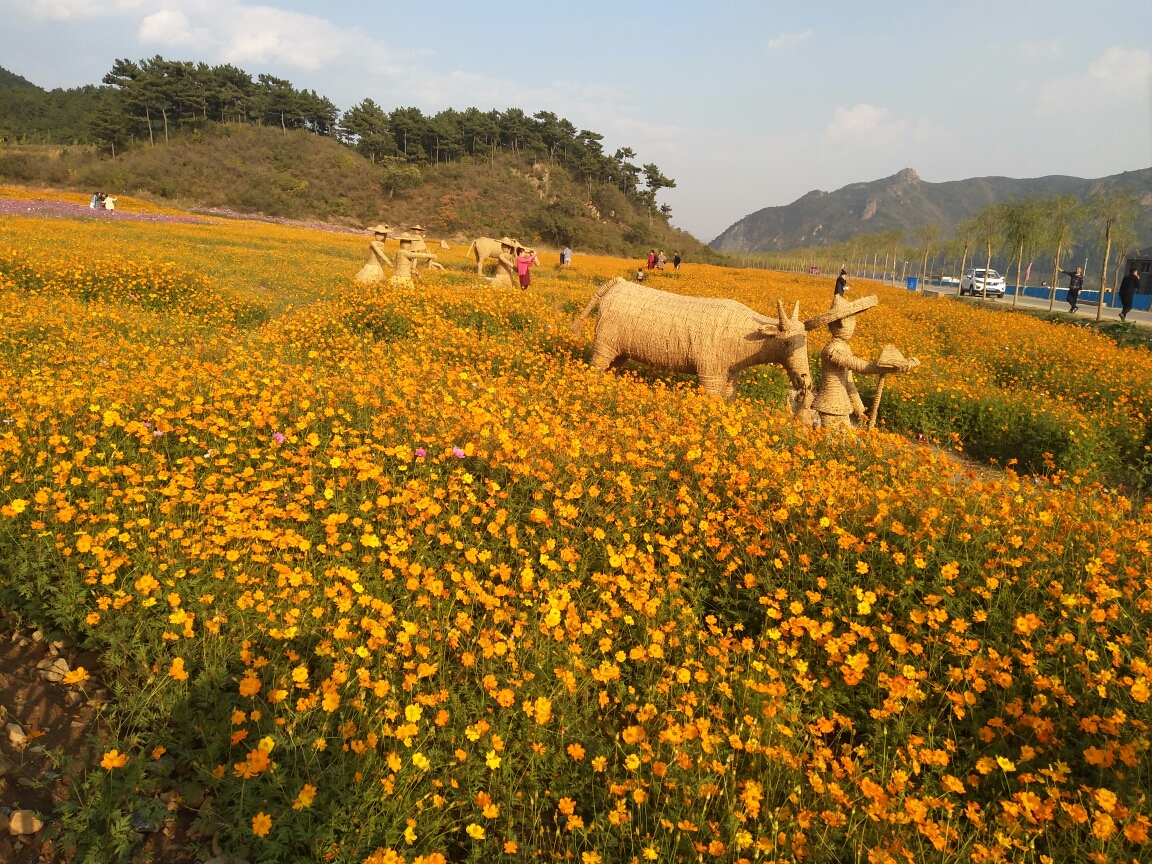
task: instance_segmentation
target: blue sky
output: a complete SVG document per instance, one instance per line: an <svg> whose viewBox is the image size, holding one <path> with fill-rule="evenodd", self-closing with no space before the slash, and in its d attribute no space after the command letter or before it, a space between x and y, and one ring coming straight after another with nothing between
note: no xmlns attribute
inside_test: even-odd
<svg viewBox="0 0 1152 864"><path fill-rule="evenodd" d="M367 96L386 106L550 109L606 136L609 147L629 145L677 180L678 188L664 193L676 223L708 241L734 221L760 207L786 203L813 189L831 189L913 167L927 181L942 181L982 175L1033 176L1056 173L1092 177L1152 166L1152 2L1083 2L669 3L586 0L581 3L430 3L219 0L0 0L0 64L48 88L97 82L115 57L165 56L236 64L252 72L269 71L327 95L343 108Z"/></svg>

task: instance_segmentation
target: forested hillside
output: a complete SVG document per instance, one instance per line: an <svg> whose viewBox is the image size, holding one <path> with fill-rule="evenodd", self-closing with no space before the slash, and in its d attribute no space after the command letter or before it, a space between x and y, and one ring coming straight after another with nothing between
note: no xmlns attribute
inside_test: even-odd
<svg viewBox="0 0 1152 864"><path fill-rule="evenodd" d="M703 244L670 225L671 207L658 202L658 193L676 186L654 163L640 164L632 148L604 151L603 136L547 111L448 109L430 116L411 106L386 111L369 98L342 112L326 97L266 74L254 76L234 66L172 61L159 57L139 62L117 60L100 87L48 92L9 72L0 77L0 100L23 108L6 116L5 145L0 151L0 179L21 184L159 197L187 207L226 207L237 211L362 226L375 220L418 221L442 234L461 237L477 233L508 233L545 242L625 255L653 248L678 249L697 260L720 258Z"/></svg>

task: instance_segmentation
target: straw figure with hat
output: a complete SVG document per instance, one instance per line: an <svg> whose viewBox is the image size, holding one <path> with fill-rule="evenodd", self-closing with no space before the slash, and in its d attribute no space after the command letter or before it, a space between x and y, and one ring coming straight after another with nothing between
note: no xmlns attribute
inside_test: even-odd
<svg viewBox="0 0 1152 864"><path fill-rule="evenodd" d="M374 234L374 239L369 245L370 252L368 260L358 273L354 277L356 281L367 284L383 281L384 275L383 264L393 267L393 261L385 254L385 243L391 230L391 226L381 223L366 229Z"/></svg>
<svg viewBox="0 0 1152 864"><path fill-rule="evenodd" d="M421 261L430 261L436 257L432 253L416 251L414 247L417 241L423 242L419 235L404 232L396 236L401 244L395 255L395 265L392 280L393 285L405 283L411 284L415 276L419 276L414 271L416 264Z"/></svg>
<svg viewBox="0 0 1152 864"><path fill-rule="evenodd" d="M426 243L425 239L426 229L422 226L418 224L405 228L406 232L413 235L417 238L413 243L413 251L420 252L430 252L429 248ZM433 259L427 262L428 269L435 268L441 270L446 269ZM414 273L419 267L419 262L414 263Z"/></svg>
<svg viewBox="0 0 1152 864"><path fill-rule="evenodd" d="M821 384L811 406L818 416L820 425L828 427L852 426L851 417L855 417L858 424L868 422L869 428L874 428L884 379L887 374L909 371L919 365L919 359L905 359L893 345L886 346L877 361L872 362L856 357L848 343L855 330L856 315L878 305L878 297L871 295L849 302L841 295L835 295L830 311L809 319L804 323L807 331L826 325L833 336L821 351ZM853 373L881 375L870 420L853 379Z"/></svg>
<svg viewBox="0 0 1152 864"><path fill-rule="evenodd" d="M524 247L519 241L506 236L500 239L500 252L498 256L498 266L496 274L490 281L491 285L503 287L513 287L519 284L516 260L520 251Z"/></svg>

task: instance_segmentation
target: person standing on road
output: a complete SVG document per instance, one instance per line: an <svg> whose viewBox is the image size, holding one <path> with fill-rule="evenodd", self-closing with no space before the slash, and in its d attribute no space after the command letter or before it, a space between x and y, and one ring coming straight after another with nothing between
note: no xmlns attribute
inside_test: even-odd
<svg viewBox="0 0 1152 864"><path fill-rule="evenodd" d="M1081 267L1076 267L1074 271L1060 271L1061 273L1070 277L1067 296L1067 301L1070 307L1069 312L1074 315L1078 309L1078 295L1083 286L1083 271Z"/></svg>
<svg viewBox="0 0 1152 864"><path fill-rule="evenodd" d="M842 267L836 281L835 285L834 296L844 297L849 288L846 277L846 269Z"/></svg>
<svg viewBox="0 0 1152 864"><path fill-rule="evenodd" d="M1140 291L1140 283L1137 265L1131 264L1129 273L1122 281L1119 288L1119 295L1122 305L1122 310L1120 314L1121 320L1126 320L1126 316L1131 310L1135 295Z"/></svg>

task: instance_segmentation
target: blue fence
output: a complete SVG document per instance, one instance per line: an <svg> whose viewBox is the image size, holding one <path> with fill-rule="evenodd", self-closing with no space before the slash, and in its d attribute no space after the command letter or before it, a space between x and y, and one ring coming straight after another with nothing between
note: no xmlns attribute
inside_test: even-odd
<svg viewBox="0 0 1152 864"><path fill-rule="evenodd" d="M1048 301L1050 288L1042 286L1028 286L1023 289L1022 296ZM1152 311L1152 294L1139 294L1134 297L1133 309L1144 311ZM1096 305L1100 294L1099 290L1082 290L1077 300L1084 305ZM1114 297L1114 291L1107 291L1105 295L1105 307L1121 309L1119 297ZM1061 304L1067 304L1067 288L1057 288L1055 302ZM925 280L919 283L921 287L928 285L946 287L955 290L957 286L946 283L942 286L939 279L934 279L929 282ZM1006 285L1006 296L1016 294L1017 286ZM910 290L917 290L912 279L907 279Z"/></svg>

